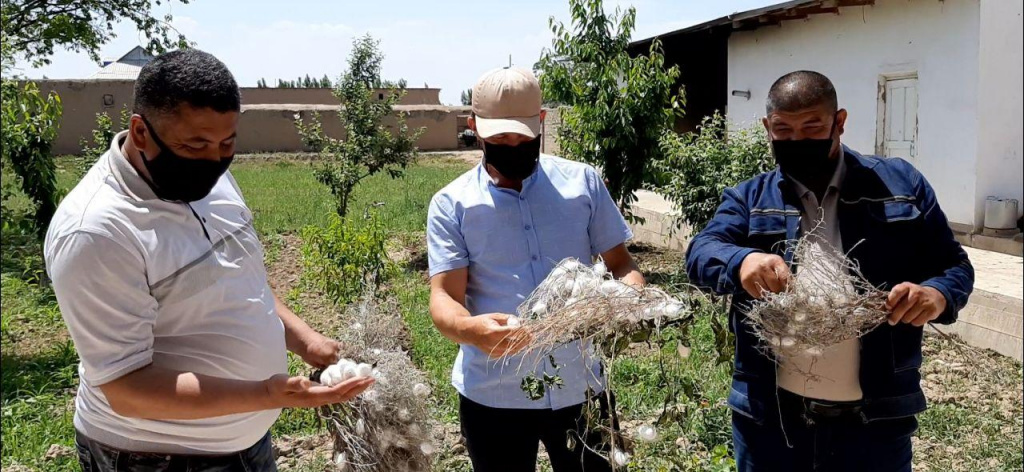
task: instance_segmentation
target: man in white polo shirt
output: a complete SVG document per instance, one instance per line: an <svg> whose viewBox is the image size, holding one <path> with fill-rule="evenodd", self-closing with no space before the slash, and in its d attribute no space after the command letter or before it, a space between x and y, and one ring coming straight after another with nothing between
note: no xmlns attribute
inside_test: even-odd
<svg viewBox="0 0 1024 472"><path fill-rule="evenodd" d="M223 63L205 52L189 50L166 53L145 66L137 79L130 127L116 136L109 149L61 203L51 223L45 242L45 259L59 304L79 355L81 379L74 421L80 462L85 470L275 470L268 431L283 407L315 407L349 400L369 386L373 379L357 378L329 388L287 375L286 348L317 368L336 359L339 345L314 331L279 301L268 287L261 246L252 224L252 215L227 169L233 157L241 102L237 84Z"/></svg>

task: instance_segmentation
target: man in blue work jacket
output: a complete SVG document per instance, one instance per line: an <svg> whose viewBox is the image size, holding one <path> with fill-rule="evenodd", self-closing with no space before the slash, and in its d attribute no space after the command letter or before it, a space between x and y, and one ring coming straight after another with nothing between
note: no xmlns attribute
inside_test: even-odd
<svg viewBox="0 0 1024 472"><path fill-rule="evenodd" d="M973 288L973 269L965 252L955 240L930 184L904 159L863 156L840 143L848 113L839 107L834 85L823 74L799 70L779 78L769 90L764 121L778 168L725 190L722 203L710 224L691 242L687 257L687 270L692 282L733 297L729 323L736 336L735 368L728 402L733 411L733 431L737 466L740 471L910 471L912 458L911 437L918 425L915 416L927 407L920 383L923 326L928 323L953 323ZM888 290L889 322L862 336L811 354L775 358L765 354L745 317L747 307L764 293L784 291L791 273L791 257L781 242L798 238L812 229L824 241L848 254L872 285Z"/></svg>

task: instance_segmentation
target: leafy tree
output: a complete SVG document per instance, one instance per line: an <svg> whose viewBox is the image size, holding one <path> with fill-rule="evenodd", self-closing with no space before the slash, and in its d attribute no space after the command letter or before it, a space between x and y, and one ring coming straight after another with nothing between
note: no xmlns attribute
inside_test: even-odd
<svg viewBox="0 0 1024 472"><path fill-rule="evenodd" d="M170 25L173 16L169 14L159 18L153 16L153 7L161 4L163 0L9 0L0 5L0 16L2 20L2 34L14 52L37 65L48 64L55 48L63 48L77 52L86 52L93 60L98 61L100 48L114 37L114 24L123 21L129 21L134 24L142 37L147 40L146 49L158 54L170 49L188 47L190 42ZM186 5L191 0L178 0Z"/></svg>
<svg viewBox="0 0 1024 472"><path fill-rule="evenodd" d="M34 229L39 237L43 236L57 205L59 198L57 190L55 164L50 151L58 130L62 109L60 98L56 94L42 95L34 82L21 83L11 80L3 80L0 84L0 97L2 101L0 121L0 158L4 167L11 166L20 180L21 190L32 200L34 207Z"/></svg>
<svg viewBox="0 0 1024 472"><path fill-rule="evenodd" d="M320 87L323 88L332 88L333 85L331 80L327 74L326 74L321 78L320 83Z"/></svg>
<svg viewBox="0 0 1024 472"><path fill-rule="evenodd" d="M463 106L468 106L472 105L472 95L473 93L472 88L466 90L461 93L461 102Z"/></svg>
<svg viewBox="0 0 1024 472"><path fill-rule="evenodd" d="M679 209L680 213L676 220L678 228L688 225L693 233L701 231L713 217L721 199L724 190L756 175L772 169L774 164L764 129L750 128L728 131L726 119L720 113L704 119L697 131L681 136L671 132L665 133L661 148L666 158L658 163L667 180L658 190Z"/></svg>
<svg viewBox="0 0 1024 472"><path fill-rule="evenodd" d="M336 200L336 210L339 216L345 217L351 193L360 180L383 171L394 178L402 175L404 169L416 153L415 140L423 130L409 131L401 113L394 117L393 109L405 93L400 91L379 100L374 92L375 84L381 83L380 72L383 55L377 50L380 42L367 35L354 41L353 50L348 60L348 68L333 93L344 105L338 113L347 137L343 140L330 137L324 133L320 115L315 113L308 125L298 116L296 126L306 145L323 155L322 164L314 171L318 180L328 186ZM384 123L392 120L394 124L390 127Z"/></svg>
<svg viewBox="0 0 1024 472"><path fill-rule="evenodd" d="M665 67L660 42L654 41L647 55L631 57L627 52L637 16L634 7L610 16L605 12L602 0L569 0L573 23L568 27L552 18L549 23L554 36L551 48L544 51L537 67L541 73L540 81L547 102L568 105L562 113L559 144L567 157L596 165L602 169L610 193L625 212L635 199L635 191L656 182L655 164L665 157L658 143L663 133L671 128L675 115L682 112L682 96L676 94L673 85L679 75L679 67Z"/></svg>
<svg viewBox="0 0 1024 472"><path fill-rule="evenodd" d="M86 156L92 159L93 161L108 150L116 133L129 128L132 112L125 106L121 108L118 126L115 128L112 117L106 112L96 113L96 127L93 131L91 140L84 138L80 139L80 145L82 149L82 155Z"/></svg>

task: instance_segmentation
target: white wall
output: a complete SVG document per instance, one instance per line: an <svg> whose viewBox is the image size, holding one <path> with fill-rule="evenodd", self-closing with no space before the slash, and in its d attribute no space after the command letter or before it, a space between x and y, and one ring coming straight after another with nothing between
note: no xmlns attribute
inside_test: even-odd
<svg viewBox="0 0 1024 472"><path fill-rule="evenodd" d="M978 123L977 106L979 42L979 0L878 0L875 6L842 8L839 15L823 14L750 31L733 33L729 41L729 90L728 115L733 122L751 123L763 116L766 93L772 82L783 74L800 69L816 70L830 77L836 86L840 104L851 113L843 139L844 143L865 154L875 154L879 76L916 71L918 75L919 113L917 165L936 189L943 209L953 223L972 224L975 220L975 156L977 151ZM750 90L751 99L732 96L732 90ZM1016 0L986 0L995 2L1020 3Z"/></svg>
<svg viewBox="0 0 1024 472"><path fill-rule="evenodd" d="M1022 154L1024 143L1024 128L1022 122L1024 111L1024 25L1022 18L1024 3L1018 0L982 0L980 15L980 54L978 122L978 158L975 224L980 227L983 223L985 199L989 196L1015 198L1024 205L1024 176Z"/></svg>

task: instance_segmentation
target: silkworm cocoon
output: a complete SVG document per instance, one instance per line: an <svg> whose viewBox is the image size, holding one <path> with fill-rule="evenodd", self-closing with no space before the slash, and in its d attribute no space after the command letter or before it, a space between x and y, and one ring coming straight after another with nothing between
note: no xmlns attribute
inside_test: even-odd
<svg viewBox="0 0 1024 472"><path fill-rule="evenodd" d="M563 284L562 288L562 292L566 295L571 295L574 289L575 285L574 281L572 280L566 280Z"/></svg>
<svg viewBox="0 0 1024 472"><path fill-rule="evenodd" d="M796 339L792 337L788 336L784 336L781 340L781 346L786 348L793 347L796 343Z"/></svg>
<svg viewBox="0 0 1024 472"><path fill-rule="evenodd" d="M614 449L611 454L611 462L617 467L624 467L630 463L631 457L628 453L619 449Z"/></svg>
<svg viewBox="0 0 1024 472"><path fill-rule="evenodd" d="M430 441L426 441L420 444L420 450L423 454L428 456L433 455L436 451L435 446Z"/></svg>
<svg viewBox="0 0 1024 472"><path fill-rule="evenodd" d="M581 263L574 259L570 259L563 261L559 266L566 271L575 271L581 267Z"/></svg>
<svg viewBox="0 0 1024 472"><path fill-rule="evenodd" d="M507 319L506 323L508 327L518 327L522 324L519 318L514 316L512 316Z"/></svg>
<svg viewBox="0 0 1024 472"><path fill-rule="evenodd" d="M772 336L769 341L772 346L777 347L781 346L781 340L780 338L776 336Z"/></svg>
<svg viewBox="0 0 1024 472"><path fill-rule="evenodd" d="M405 422L409 422L412 418L410 412L406 409L400 409L397 413L397 417L400 421Z"/></svg>
<svg viewBox="0 0 1024 472"><path fill-rule="evenodd" d="M531 311L534 316L541 317L547 313L547 304L543 302L537 302L532 306Z"/></svg>
<svg viewBox="0 0 1024 472"><path fill-rule="evenodd" d="M363 377L371 377L372 375L373 369L371 365L363 363L357 365L355 370L356 372L356 376Z"/></svg>
<svg viewBox="0 0 1024 472"><path fill-rule="evenodd" d="M412 390L414 395L421 398L429 396L431 391L430 387L422 383L418 383L414 385Z"/></svg>
<svg viewBox="0 0 1024 472"><path fill-rule="evenodd" d="M371 373L371 375L375 378L379 379L380 378L382 373L381 372L379 369L373 369Z"/></svg>
<svg viewBox="0 0 1024 472"><path fill-rule="evenodd" d="M602 277L608 272L607 267L603 261L599 261L594 264L592 269L595 275Z"/></svg>
<svg viewBox="0 0 1024 472"><path fill-rule="evenodd" d="M683 308L680 304L672 302L665 302L662 307L662 314L667 317L672 317L677 316L681 312Z"/></svg>
<svg viewBox="0 0 1024 472"><path fill-rule="evenodd" d="M365 425L365 421L364 423L363 419L359 419L356 421L355 430L356 434L361 436L365 434L366 430Z"/></svg>
<svg viewBox="0 0 1024 472"><path fill-rule="evenodd" d="M621 283L613 280L607 280L602 282L599 286L599 290L606 295L611 296L616 296L621 294L623 290L623 287Z"/></svg>
<svg viewBox="0 0 1024 472"><path fill-rule="evenodd" d="M357 376L357 366L354 364L346 364L342 369L341 377L341 381L345 381Z"/></svg>
<svg viewBox="0 0 1024 472"><path fill-rule="evenodd" d="M363 325L361 323L357 322L351 325L351 329L355 331L361 330L363 329Z"/></svg>
<svg viewBox="0 0 1024 472"><path fill-rule="evenodd" d="M328 386L333 386L337 384L342 381L342 371L339 365L335 364L328 367L321 376L321 383ZM323 382L325 375L327 382Z"/></svg>
<svg viewBox="0 0 1024 472"><path fill-rule="evenodd" d="M814 356L821 356L823 353L822 349L815 347L810 347L812 348L808 348L804 351L809 355Z"/></svg>
<svg viewBox="0 0 1024 472"><path fill-rule="evenodd" d="M371 350L372 354L376 356L382 354L382 350L376 348Z"/></svg>
<svg viewBox="0 0 1024 472"><path fill-rule="evenodd" d="M334 459L335 465L344 470L348 465L347 456L345 452L340 452L336 454Z"/></svg>
<svg viewBox="0 0 1024 472"><path fill-rule="evenodd" d="M793 317L794 321L798 322L802 322L806 321L807 317L807 316L806 312L799 311L795 313Z"/></svg>
<svg viewBox="0 0 1024 472"><path fill-rule="evenodd" d="M652 425L643 425L638 428L637 435L640 440L647 442L652 442L656 440L658 435L656 428Z"/></svg>

